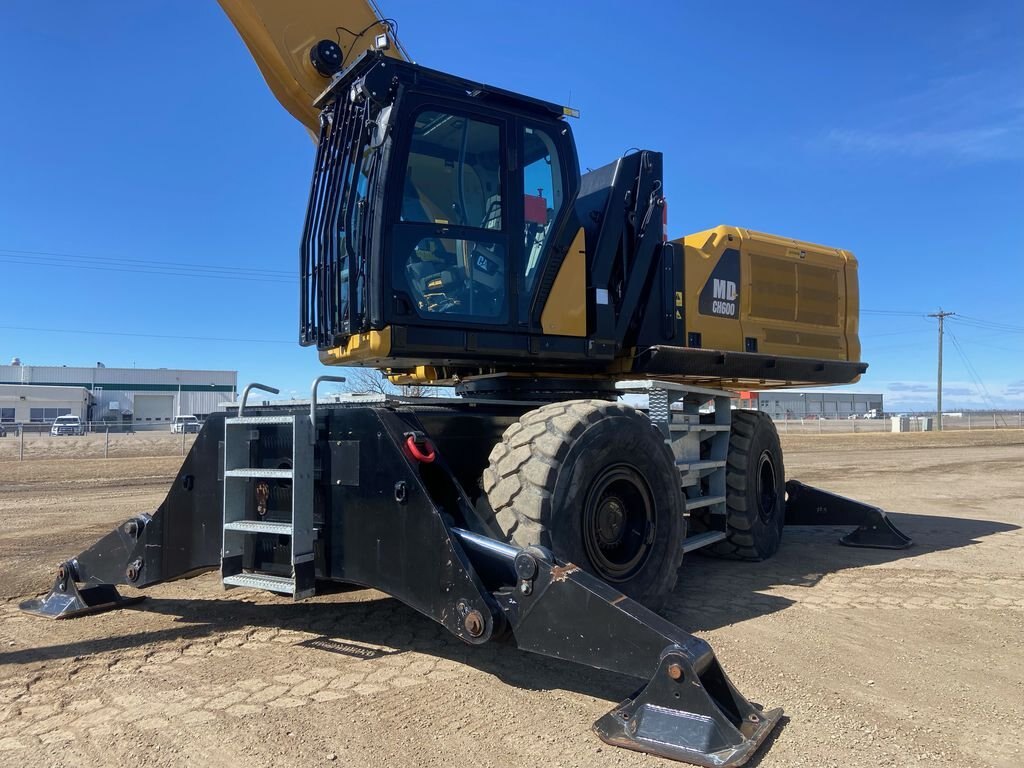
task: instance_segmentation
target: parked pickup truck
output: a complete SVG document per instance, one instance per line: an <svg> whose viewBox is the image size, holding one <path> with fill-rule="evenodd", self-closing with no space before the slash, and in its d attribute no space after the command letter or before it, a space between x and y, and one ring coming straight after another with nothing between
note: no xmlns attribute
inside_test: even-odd
<svg viewBox="0 0 1024 768"><path fill-rule="evenodd" d="M201 428L201 423L197 417L193 415L180 415L175 417L171 425L171 431L176 434L187 433L198 433Z"/></svg>
<svg viewBox="0 0 1024 768"><path fill-rule="evenodd" d="M68 415L57 417L53 423L50 432L51 436L59 436L70 435L79 436L85 434L85 429L79 417Z"/></svg>

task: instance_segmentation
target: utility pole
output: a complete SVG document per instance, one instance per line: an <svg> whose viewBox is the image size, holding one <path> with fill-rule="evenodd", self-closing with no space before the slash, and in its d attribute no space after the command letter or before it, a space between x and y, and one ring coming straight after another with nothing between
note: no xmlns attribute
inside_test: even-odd
<svg viewBox="0 0 1024 768"><path fill-rule="evenodd" d="M942 432L942 378L943 356L943 344L944 322L945 317L955 315L955 313L943 311L940 309L938 312L929 314L928 317L933 317L938 319L938 357L937 380L937 396L936 429Z"/></svg>

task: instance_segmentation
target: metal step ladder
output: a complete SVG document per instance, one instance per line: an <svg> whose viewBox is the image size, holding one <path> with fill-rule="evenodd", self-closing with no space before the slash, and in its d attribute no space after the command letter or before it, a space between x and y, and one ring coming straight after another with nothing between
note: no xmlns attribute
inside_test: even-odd
<svg viewBox="0 0 1024 768"><path fill-rule="evenodd" d="M316 388L320 381L339 377L320 377L314 382L310 413L246 416L245 411L249 393L255 389L277 394L278 389L255 383L248 385L243 392L237 417L225 419L224 440L223 537L221 559L222 584L226 587L248 587L289 595L296 599L312 596L315 592L313 504L315 415L316 411ZM291 575L287 576L243 570L244 554L252 536L269 534L289 539ZM262 439L286 440L291 447L290 467L270 467L252 466L253 456L259 454L252 447ZM290 482L290 519L285 521L268 519L267 499L270 495L267 482Z"/></svg>
<svg viewBox="0 0 1024 768"><path fill-rule="evenodd" d="M693 511L699 511L709 524L710 529L687 537L683 546L685 553L726 539L726 465L731 425L731 397L729 392L668 382L640 380L621 382L617 386L620 391L648 395L650 419L661 431L675 458L685 499L686 516L691 518ZM702 410L709 402L713 402L713 409Z"/></svg>

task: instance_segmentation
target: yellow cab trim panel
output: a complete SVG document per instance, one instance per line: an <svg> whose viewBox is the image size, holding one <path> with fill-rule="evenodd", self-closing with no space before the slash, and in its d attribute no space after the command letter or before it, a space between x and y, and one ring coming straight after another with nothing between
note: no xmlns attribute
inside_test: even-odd
<svg viewBox="0 0 1024 768"><path fill-rule="evenodd" d="M579 337L586 337L587 329L585 236L582 226L576 234L568 251L560 267L541 315L541 326L544 334Z"/></svg>
<svg viewBox="0 0 1024 768"><path fill-rule="evenodd" d="M326 365L345 365L353 363L386 358L390 355L392 343L390 326L378 331L349 335L346 345L322 350L319 355L321 362Z"/></svg>
<svg viewBox="0 0 1024 768"><path fill-rule="evenodd" d="M434 384L442 379L436 367L420 365L411 370L398 372L393 372L388 368L386 375L387 379L393 384L397 386L409 386L429 384Z"/></svg>

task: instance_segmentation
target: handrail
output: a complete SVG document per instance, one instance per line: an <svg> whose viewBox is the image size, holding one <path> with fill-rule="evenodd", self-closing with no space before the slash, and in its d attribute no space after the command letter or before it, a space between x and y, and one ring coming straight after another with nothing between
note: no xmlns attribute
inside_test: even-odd
<svg viewBox="0 0 1024 768"><path fill-rule="evenodd" d="M238 417L242 417L244 415L244 411L247 401L248 396L251 390L256 389L273 394L279 394L279 389L258 383L250 383L244 388L241 399L238 411Z"/></svg>
<svg viewBox="0 0 1024 768"><path fill-rule="evenodd" d="M347 381L345 377L329 375L322 375L314 379L311 388L310 419L311 429L311 437L315 442L316 426L317 392L319 384L325 381L330 381L340 383Z"/></svg>

